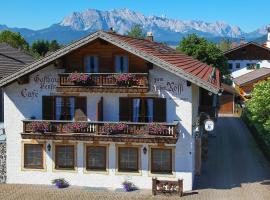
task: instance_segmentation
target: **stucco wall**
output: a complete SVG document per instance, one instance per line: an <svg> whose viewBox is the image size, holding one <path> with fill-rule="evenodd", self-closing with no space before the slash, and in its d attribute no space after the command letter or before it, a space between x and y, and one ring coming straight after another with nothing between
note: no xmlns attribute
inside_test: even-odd
<svg viewBox="0 0 270 200"><path fill-rule="evenodd" d="M50 66L30 76L30 84L20 85L14 83L4 88L4 93L5 125L7 137L7 183L50 184L52 179L61 177L65 178L73 185L80 185L96 187L110 187L114 188L121 187L121 183L126 179L130 180L140 188L151 188L151 182L152 176L149 175L148 162L149 151L146 155L143 154L142 149L145 145L149 150L149 145L155 144L138 144L142 145L141 152L141 167L142 171L140 175L117 175L115 169L116 158L115 143L109 144L109 174L87 174L83 172L83 142L77 142L77 162L78 170L75 172L56 172L53 170L52 151L46 151L46 172L36 171L22 171L21 164L22 140L20 134L23 129L22 119L34 117L41 120L42 112L42 95L46 95L55 94L55 87L57 84L57 74L60 70ZM191 190L192 188L194 165L194 140L192 136L192 113L194 109L192 106L192 89L186 85L186 82L175 75L155 67L150 72L150 77L151 93L158 93L159 95L167 98L167 122L180 121L180 127L179 125L180 135L177 144L170 146L175 146L175 176L169 178L156 175L158 178L171 179L184 178L184 190ZM102 95L104 98L104 120L109 121L118 121L118 100L119 96L123 96L126 94L103 94L85 93L81 96L87 96L87 104L88 120L95 120L96 114L96 104ZM45 141L48 143L52 143L52 141Z"/></svg>
<svg viewBox="0 0 270 200"><path fill-rule="evenodd" d="M235 78L250 72L255 71L253 70L248 70L246 67L248 63L253 63L260 64L260 68L264 67L269 68L270 68L270 60L230 60L227 62L233 64L233 69L229 71L233 72L232 73L232 77ZM236 63L240 63L240 68L236 68Z"/></svg>

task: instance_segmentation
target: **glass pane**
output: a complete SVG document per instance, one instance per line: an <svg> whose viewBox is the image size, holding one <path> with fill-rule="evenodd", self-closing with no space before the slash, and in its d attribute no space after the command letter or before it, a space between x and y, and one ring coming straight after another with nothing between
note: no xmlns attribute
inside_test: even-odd
<svg viewBox="0 0 270 200"><path fill-rule="evenodd" d="M56 120L64 120L64 102L62 98L63 97L56 97L55 104L55 110L56 108L55 112L56 116Z"/></svg>
<svg viewBox="0 0 270 200"><path fill-rule="evenodd" d="M119 170L126 171L138 171L138 149L136 148L130 148L123 147L119 148Z"/></svg>
<svg viewBox="0 0 270 200"><path fill-rule="evenodd" d="M85 59L86 73L98 73L99 69L98 71L98 56L86 56Z"/></svg>
<svg viewBox="0 0 270 200"><path fill-rule="evenodd" d="M74 168L74 147L72 146L57 146L56 149L56 159L57 163L56 164L56 168Z"/></svg>
<svg viewBox="0 0 270 200"><path fill-rule="evenodd" d="M87 168L90 169L106 169L106 147L87 147Z"/></svg>
<svg viewBox="0 0 270 200"><path fill-rule="evenodd" d="M115 72L118 73L128 73L129 61L128 56L115 56Z"/></svg>
<svg viewBox="0 0 270 200"><path fill-rule="evenodd" d="M152 149L152 160L151 171L154 172L172 172L171 165L171 150L167 149Z"/></svg>
<svg viewBox="0 0 270 200"><path fill-rule="evenodd" d="M141 100L136 98L137 99L133 99L133 122L138 122L140 121L139 117L140 119L140 114Z"/></svg>
<svg viewBox="0 0 270 200"><path fill-rule="evenodd" d="M24 164L25 167L42 168L43 164L43 158L42 149L42 145L40 144L26 144L25 147L24 151L25 155Z"/></svg>
<svg viewBox="0 0 270 200"><path fill-rule="evenodd" d="M146 118L146 122L153 122L153 99L147 99L147 109Z"/></svg>
<svg viewBox="0 0 270 200"><path fill-rule="evenodd" d="M75 99L74 97L70 97L66 99L66 109L67 111L66 116L66 120L73 120L75 116Z"/></svg>

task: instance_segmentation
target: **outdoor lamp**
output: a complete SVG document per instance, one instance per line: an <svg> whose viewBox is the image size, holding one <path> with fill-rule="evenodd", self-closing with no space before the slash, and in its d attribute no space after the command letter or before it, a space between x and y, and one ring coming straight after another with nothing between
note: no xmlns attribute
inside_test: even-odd
<svg viewBox="0 0 270 200"><path fill-rule="evenodd" d="M143 149L143 153L146 154L147 152L147 148L145 146Z"/></svg>
<svg viewBox="0 0 270 200"><path fill-rule="evenodd" d="M48 144L47 147L47 149L50 153L51 149L51 144Z"/></svg>

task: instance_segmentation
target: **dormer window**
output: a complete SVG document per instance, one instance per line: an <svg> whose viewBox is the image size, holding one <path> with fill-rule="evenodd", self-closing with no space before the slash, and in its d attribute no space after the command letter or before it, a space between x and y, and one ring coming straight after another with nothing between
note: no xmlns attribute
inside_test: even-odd
<svg viewBox="0 0 270 200"><path fill-rule="evenodd" d="M99 63L98 56L94 55L88 55L86 56L85 57L85 72L88 73L98 73L99 71Z"/></svg>
<svg viewBox="0 0 270 200"><path fill-rule="evenodd" d="M118 55L116 56L115 57L115 72L118 73L128 73L129 69L128 71L129 65L129 60L128 56Z"/></svg>

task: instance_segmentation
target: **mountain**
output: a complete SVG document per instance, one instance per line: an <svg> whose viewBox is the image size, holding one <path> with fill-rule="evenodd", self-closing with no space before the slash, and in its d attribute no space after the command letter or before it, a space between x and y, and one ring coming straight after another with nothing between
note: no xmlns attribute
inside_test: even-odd
<svg viewBox="0 0 270 200"><path fill-rule="evenodd" d="M186 21L167 18L166 16L146 16L138 12L127 9L116 9L108 11L102 11L94 9L89 9L83 12L74 12L70 15L63 18L61 22L54 24L50 27L35 31L30 29L22 28L10 28L4 25L0 25L0 30L8 29L14 31L20 32L26 39L30 43L38 39L43 39L50 40L55 39L64 44L68 43L92 32L102 29L107 31L111 26L117 33L124 34L131 29L134 24L138 24L142 26L145 31L152 31L156 41L162 41L171 44L177 44L181 38L189 34L194 33L213 41L218 41L222 38L230 38L234 40L243 36L244 36L250 39L261 37L265 34L263 27L262 28L250 33L246 33L237 26L232 26L222 21L218 21L211 23L200 21L190 20Z"/></svg>

